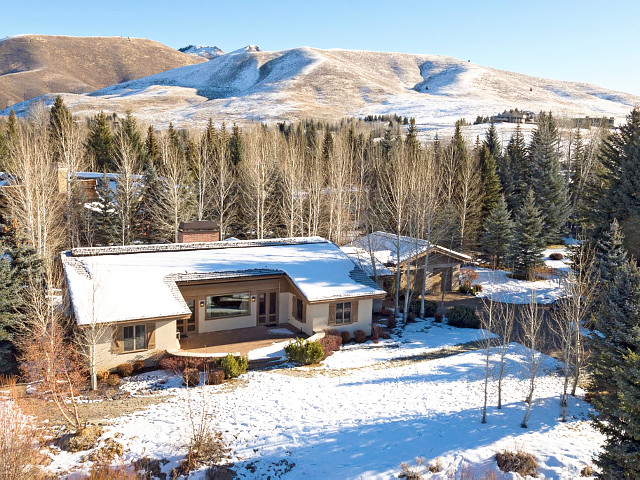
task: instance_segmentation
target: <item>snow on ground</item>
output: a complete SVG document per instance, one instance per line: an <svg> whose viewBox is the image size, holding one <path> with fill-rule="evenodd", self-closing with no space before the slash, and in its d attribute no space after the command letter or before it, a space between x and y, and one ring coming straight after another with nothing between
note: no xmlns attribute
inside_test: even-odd
<svg viewBox="0 0 640 480"><path fill-rule="evenodd" d="M492 296L494 301L517 304L528 303L533 295L537 303L552 303L564 293L562 282L563 275L570 270L569 261L567 257L567 247L553 247L544 250L542 259L547 267L553 269L552 273L548 274L546 280L529 281L514 279L509 277L510 272L503 270L492 270L488 268L473 268L478 274L478 279L472 283L482 285L482 291L477 293L477 297L487 297ZM552 260L548 257L553 253L560 253L564 256L562 260Z"/></svg>
<svg viewBox="0 0 640 480"><path fill-rule="evenodd" d="M600 447L603 438L588 424L587 415L593 411L581 398L570 398L568 423L558 422L561 381L556 372L557 362L546 357L536 388L533 412L528 429L519 428L525 408L524 348L516 344L510 345L502 411L495 410L496 392L492 384L488 423L480 424L483 381L483 351L472 351L426 361L388 361L393 358L413 356L419 352L477 338L478 332L452 328L425 321L410 325L402 334L385 343L352 345L333 355L320 367L283 368L250 372L234 383L186 389L175 378L160 371L134 377L127 385L131 389L137 382L145 389L156 381L163 385L167 400L136 413L117 418L104 436L116 436L128 449L123 462L145 456L170 460L162 471L169 472L185 454L185 444L190 433L189 409L205 404L211 409L214 428L222 432L232 449L232 460L240 478L385 479L396 477L400 463L421 456L429 461L438 457L450 474L463 460L477 467L495 469L494 454L503 449L522 449L535 455L540 463L541 478L576 478ZM59 467L79 460L62 455L54 465ZM205 478L203 469L188 478ZM446 478L443 472L430 478Z"/></svg>

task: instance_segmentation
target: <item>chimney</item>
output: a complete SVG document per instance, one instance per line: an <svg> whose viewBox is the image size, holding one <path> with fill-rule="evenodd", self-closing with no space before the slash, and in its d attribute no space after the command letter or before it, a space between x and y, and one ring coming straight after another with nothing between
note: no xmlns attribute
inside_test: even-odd
<svg viewBox="0 0 640 480"><path fill-rule="evenodd" d="M58 193L66 196L68 189L68 167L65 167L62 163L58 163L57 167Z"/></svg>
<svg viewBox="0 0 640 480"><path fill-rule="evenodd" d="M178 231L178 242L181 243L209 242L215 242L220 240L220 234L217 222L213 221L192 221L190 222L181 222Z"/></svg>

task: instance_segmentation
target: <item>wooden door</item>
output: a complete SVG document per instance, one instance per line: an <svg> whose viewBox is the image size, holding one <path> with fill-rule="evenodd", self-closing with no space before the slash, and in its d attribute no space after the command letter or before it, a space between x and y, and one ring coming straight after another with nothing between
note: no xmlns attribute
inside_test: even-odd
<svg viewBox="0 0 640 480"><path fill-rule="evenodd" d="M257 294L258 300L257 323L259 325L276 325L278 322L278 291L264 291Z"/></svg>

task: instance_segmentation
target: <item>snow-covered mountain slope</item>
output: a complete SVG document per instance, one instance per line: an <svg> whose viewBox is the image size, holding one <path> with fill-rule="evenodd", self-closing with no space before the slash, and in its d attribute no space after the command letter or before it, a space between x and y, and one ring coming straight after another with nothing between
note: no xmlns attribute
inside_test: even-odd
<svg viewBox="0 0 640 480"><path fill-rule="evenodd" d="M223 50L216 46L188 45L190 46L184 47L179 49L180 52L193 56L209 59L216 57L225 53Z"/></svg>
<svg viewBox="0 0 640 480"><path fill-rule="evenodd" d="M444 56L340 50L323 50L306 47L277 52L265 52L252 46L210 59L205 63L187 66L105 88L86 95L64 95L65 101L76 114L93 114L98 110L124 112L129 110L160 128L171 122L179 126L203 126L210 117L219 122L270 121L292 120L310 117L332 119L346 116L391 113L415 117L420 125L450 125L462 116L471 121L478 115L490 115L512 108L536 111L550 110L558 114L625 117L635 104L640 104L640 97L582 83L548 80L486 67ZM25 113L33 102L25 102L14 107L17 113ZM52 103L52 95L37 100Z"/></svg>

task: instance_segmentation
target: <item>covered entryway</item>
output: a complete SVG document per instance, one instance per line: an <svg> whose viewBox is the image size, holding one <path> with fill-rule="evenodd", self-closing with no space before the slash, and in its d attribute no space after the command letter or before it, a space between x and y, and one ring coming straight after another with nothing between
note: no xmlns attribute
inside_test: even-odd
<svg viewBox="0 0 640 480"><path fill-rule="evenodd" d="M192 314L187 318L183 318L176 320L177 333L179 334L180 338L187 337L196 333L197 333L197 318L196 299L187 299L186 302Z"/></svg>
<svg viewBox="0 0 640 480"><path fill-rule="evenodd" d="M270 291L264 291L258 292L257 298L258 302L257 325L268 326L272 326L278 324L278 291L274 290Z"/></svg>

